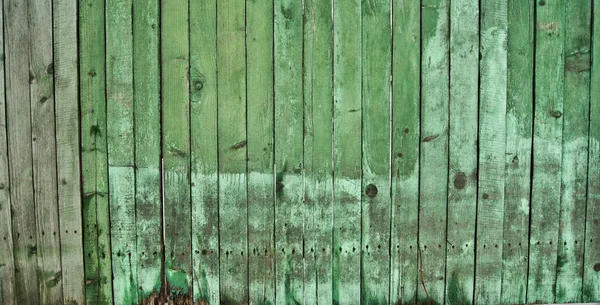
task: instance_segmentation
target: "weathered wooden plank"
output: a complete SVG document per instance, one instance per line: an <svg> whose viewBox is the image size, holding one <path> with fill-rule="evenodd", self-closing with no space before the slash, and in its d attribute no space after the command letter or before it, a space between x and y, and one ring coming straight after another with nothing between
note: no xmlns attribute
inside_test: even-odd
<svg viewBox="0 0 600 305"><path fill-rule="evenodd" d="M190 6L190 101L190 112L191 132L190 136L191 154L192 211L193 285L193 301L197 304L220 304L219 295L219 243L218 187L217 96L217 71L216 58L217 54L216 35L216 1L191 1Z"/></svg>
<svg viewBox="0 0 600 305"><path fill-rule="evenodd" d="M600 178L600 136L600 66L596 63L592 63L591 69L590 120L589 125L588 178L585 239L585 244L583 274L583 302L600 302ZM596 59L600 58L600 18L596 18L600 13L600 1L594 1L592 11L593 20L592 31L592 47L591 49L592 59Z"/></svg>
<svg viewBox="0 0 600 305"><path fill-rule="evenodd" d="M274 49L275 59L274 63L275 77L275 167L277 175L276 179L275 220L275 257L276 279L276 304L292 304L301 303L303 299L303 230L304 208L303 203L303 116L302 75L302 49L298 44L302 39L303 10L301 2L292 0L280 0L275 3L274 16Z"/></svg>
<svg viewBox="0 0 600 305"><path fill-rule="evenodd" d="M165 267L168 301L172 304L190 304L192 300L192 276L193 272L191 264L192 238L190 184L189 176L190 170L190 156L189 67L189 4L187 0L161 2L161 44L162 122L164 170L164 227Z"/></svg>
<svg viewBox="0 0 600 305"><path fill-rule="evenodd" d="M392 1L393 28L392 95L392 182L391 245L392 249L390 267L390 304L413 304L416 300L418 272L418 261L417 248L418 226L419 170L420 114L420 84L421 54L420 50L421 34L421 8L420 3L408 1Z"/></svg>
<svg viewBox="0 0 600 305"><path fill-rule="evenodd" d="M354 304L360 300L361 226L361 139L361 78L362 74L361 49L361 1L353 1L335 1L333 9L334 21L333 33L334 65L333 87L334 109L334 139L333 156L334 160L333 249L333 289L333 304Z"/></svg>
<svg viewBox="0 0 600 305"><path fill-rule="evenodd" d="M561 186L561 155L563 120L564 52L564 22L565 2L558 0L537 2L536 16L535 65L535 96L533 140L533 175L532 186L530 248L527 302L532 303L549 303L554 302L557 259L559 217Z"/></svg>
<svg viewBox="0 0 600 305"><path fill-rule="evenodd" d="M248 303L248 284L247 205L247 159L246 82L245 23L245 1L239 0L226 0L218 2L217 9L217 57L218 77L217 81L218 117L219 194L220 274L220 303L243 304Z"/></svg>
<svg viewBox="0 0 600 305"><path fill-rule="evenodd" d="M446 244L446 222L448 171L448 144L449 70L449 1L443 0L423 0L422 5L422 47L421 76L422 80L421 113L420 173L419 240L419 279L418 300L442 303L444 299Z"/></svg>
<svg viewBox="0 0 600 305"><path fill-rule="evenodd" d="M106 126L105 67L105 20L104 11L105 1L93 1L83 0L79 5L79 45L80 71L79 75L81 134L81 161L83 200L82 213L85 288L86 304L112 304L112 270L109 231L108 180Z"/></svg>
<svg viewBox="0 0 600 305"><path fill-rule="evenodd" d="M15 298L17 304L36 304L40 303L38 275L36 224L32 161L32 150L30 90L30 34L28 22L28 6L27 2L4 0L4 6L5 56L7 139L10 181L10 196L12 219L13 241L13 253L15 272Z"/></svg>
<svg viewBox="0 0 600 305"><path fill-rule="evenodd" d="M158 295L162 288L162 267L163 259L161 235L162 227L161 157L160 102L159 27L159 0L147 0L133 2L133 55L134 89L135 177L135 202L136 214L137 250L136 256L138 260L137 277L139 300L140 304L152 304L165 301Z"/></svg>
<svg viewBox="0 0 600 305"><path fill-rule="evenodd" d="M135 192L135 145L133 83L133 70L132 1L121 1L107 0L106 5L106 73L107 110L108 169L109 177L110 230L112 257L112 274L114 302L120 304L134 304L138 303L136 227Z"/></svg>
<svg viewBox="0 0 600 305"><path fill-rule="evenodd" d="M564 70L564 102L562 140L562 163L560 215L556 278L556 303L581 302L582 296L583 261L585 225L585 214L580 212L585 210L586 202L587 181L588 139L590 91L590 72L591 60L590 56L591 40L591 1L569 1L565 3Z"/></svg>
<svg viewBox="0 0 600 305"><path fill-rule="evenodd" d="M532 135L533 87L533 52L534 0L526 1L509 1L508 5L507 84L505 170L503 247L502 258L501 304L521 304L525 303L527 280L527 267L529 221Z"/></svg>
<svg viewBox="0 0 600 305"><path fill-rule="evenodd" d="M311 0L304 3L304 73L304 162L305 184L304 200L305 204L304 233L304 296L305 304L330 304L332 300L332 249L331 245L332 235L332 194L333 190L332 169L332 60L332 17L331 13L332 3L328 1Z"/></svg>
<svg viewBox="0 0 600 305"><path fill-rule="evenodd" d="M446 304L472 304L473 295L475 257L474 244L475 238L477 187L478 88L479 78L479 4L472 1L464 1L451 1L450 14L450 79L449 122L450 126L449 137L449 154L448 209L446 255Z"/></svg>
<svg viewBox="0 0 600 305"><path fill-rule="evenodd" d="M52 10L52 1L45 0L30 3L28 7L29 39L30 56L29 61L30 85L31 123L33 178L37 236L37 252L40 302L44 304L54 304L63 302L62 291L60 249L60 238L61 234L75 234L66 230L60 234L51 234L59 231L57 187L56 147L54 105L53 49L52 14L47 13Z"/></svg>
<svg viewBox="0 0 600 305"><path fill-rule="evenodd" d="M362 63L362 99L361 103L362 119L362 152L361 239L361 296L362 304L389 304L390 217L390 148L390 86L391 64L391 31L390 4L384 1L367 2L361 7L362 39L361 59Z"/></svg>
<svg viewBox="0 0 600 305"><path fill-rule="evenodd" d="M246 1L246 16L246 56L251 60L247 61L247 98L247 126L248 186L247 190L248 202L248 214L249 304L275 304L275 295L274 226L275 209L274 186L274 135L273 130L274 126L273 73L274 6L272 1Z"/></svg>

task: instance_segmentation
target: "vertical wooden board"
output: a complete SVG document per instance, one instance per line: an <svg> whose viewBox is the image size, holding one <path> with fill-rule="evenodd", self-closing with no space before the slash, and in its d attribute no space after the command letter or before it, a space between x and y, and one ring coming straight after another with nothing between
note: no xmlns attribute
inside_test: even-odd
<svg viewBox="0 0 600 305"><path fill-rule="evenodd" d="M248 302L248 293L247 194L247 165L246 80L245 25L245 1L239 0L225 0L219 2L217 6L217 62L218 76L217 80L218 118L219 192L219 207L220 299L221 303L244 304Z"/></svg>
<svg viewBox="0 0 600 305"><path fill-rule="evenodd" d="M420 301L443 303L444 299L446 244L446 224L448 169L448 140L449 80L449 0L423 0L422 5L422 49L421 74L422 80L421 113L420 173L419 240L419 278L420 286L417 297Z"/></svg>
<svg viewBox="0 0 600 305"><path fill-rule="evenodd" d="M392 1L393 30L392 95L392 203L391 220L392 224L391 237L391 245L392 249L390 267L390 304L415 304L416 298L418 273L417 264L418 211L419 183L420 93L420 79L421 57L420 47L421 39L421 7L419 2L401 1Z"/></svg>
<svg viewBox="0 0 600 305"><path fill-rule="evenodd" d="M30 59L29 63L30 83L31 125L34 194L37 235L37 252L40 302L45 304L62 302L62 291L60 249L60 234L51 234L59 231L57 187L56 140L55 133L54 98L52 14L48 13L52 11L52 0L30 2L28 10ZM73 231L64 230L64 234L73 234Z"/></svg>
<svg viewBox="0 0 600 305"><path fill-rule="evenodd" d="M192 281L191 250L192 244L191 227L190 168L190 158L189 65L189 4L187 0L161 2L161 44L162 122L164 170L164 235L166 285L168 300L171 304L190 304L192 300Z"/></svg>
<svg viewBox="0 0 600 305"><path fill-rule="evenodd" d="M29 44L28 7L27 2L4 0L4 15L6 107L9 170L13 239L13 254L15 271L15 296L17 304L40 304L37 266L37 256L36 219L33 184L32 153L31 123L30 114L30 82L29 60L30 48Z"/></svg>
<svg viewBox="0 0 600 305"><path fill-rule="evenodd" d="M79 76L80 103L81 137L80 141L82 182L82 214L85 292L86 304L112 304L112 270L109 231L108 181L106 127L105 66L105 1L94 1L82 0L79 5ZM56 132L64 132L62 128ZM61 115L66 113L56 112Z"/></svg>
<svg viewBox="0 0 600 305"><path fill-rule="evenodd" d="M450 14L450 79L449 122L450 126L449 139L448 215L446 253L446 300L447 304L471 304L473 295L475 258L474 244L475 240L477 181L478 89L479 81L479 4L471 1L451 1Z"/></svg>
<svg viewBox="0 0 600 305"><path fill-rule="evenodd" d="M591 1L565 2L564 85L564 101L562 141L562 160L560 216L557 262L556 295L555 303L580 302L582 298L583 259L585 226L585 214L580 211L585 211L587 186L588 135L589 119L590 88L591 8Z"/></svg>
<svg viewBox="0 0 600 305"><path fill-rule="evenodd" d="M530 248L527 302L532 303L549 303L554 302L555 296L554 286L556 278L558 235L561 186L561 155L563 120L564 55L564 20L565 2L560 0L537 2L536 18L535 91L534 123L533 136L534 140L533 153L533 175L532 186Z"/></svg>
<svg viewBox="0 0 600 305"><path fill-rule="evenodd" d="M331 245L332 235L332 193L333 189L332 170L332 47L332 28L331 1L310 0L304 3L304 66L304 159L305 187L304 200L305 204L304 231L304 298L305 304L330 304L332 300L332 249Z"/></svg>
<svg viewBox="0 0 600 305"><path fill-rule="evenodd" d="M505 156L504 212L502 265L501 304L521 304L526 302L525 298L527 282L527 268L531 169L533 90L533 51L534 1L509 1L508 6L508 37L507 46L508 50L507 67L506 141Z"/></svg>
<svg viewBox="0 0 600 305"><path fill-rule="evenodd" d="M302 35L303 13L302 2L293 0L279 0L275 2L274 15L274 45L275 57L274 61L275 81L275 158L276 182L275 215L275 257L276 279L276 304L292 304L301 303L303 299L303 226L304 213L303 198L303 127L302 62Z"/></svg>
<svg viewBox="0 0 600 305"><path fill-rule="evenodd" d="M248 202L248 214L249 304L275 304L275 263L273 259L274 251L274 173L273 169L274 159L274 132L273 75L274 5L272 1L246 1L246 27L247 31L246 42L247 58L252 59L247 62L247 122L248 186L247 190Z"/></svg>
<svg viewBox="0 0 600 305"><path fill-rule="evenodd" d="M390 3L383 1L364 2L361 8L362 40L361 60L362 64L362 99L361 103L362 117L362 153L361 244L362 253L361 268L361 304L389 304L390 214L390 114L391 34Z"/></svg>
<svg viewBox="0 0 600 305"><path fill-rule="evenodd" d="M600 136L600 64L597 62L600 56L600 17L600 1L594 1L592 11L593 20L592 31L592 47L590 51L592 55L592 59L596 62L592 62L591 71L590 117L589 128L588 173L587 199L586 218L585 243L583 274L583 302L600 302L600 178Z"/></svg>
<svg viewBox="0 0 600 305"><path fill-rule="evenodd" d="M110 229L112 260L114 302L120 304L138 304L137 265L135 191L135 153L133 82L132 2L108 0L106 4L106 71L107 117L108 165L109 181Z"/></svg>
<svg viewBox="0 0 600 305"><path fill-rule="evenodd" d="M362 117L361 102L361 78L362 74L361 55L361 0L352 1L335 1L333 9L333 48L334 52L333 63L334 135L334 157L333 252L332 280L333 284L333 305L354 304L360 300L361 214L361 121Z"/></svg>
<svg viewBox="0 0 600 305"><path fill-rule="evenodd" d="M192 212L193 284L193 301L197 304L219 304L219 246L218 189L217 110L216 19L216 1L191 1L190 6L190 115L191 132L190 136L191 154Z"/></svg>
<svg viewBox="0 0 600 305"><path fill-rule="evenodd" d="M160 95L159 36L159 0L146 0L133 2L133 63L134 81L135 161L135 204L136 212L137 252L138 266L136 275L138 287L134 287L139 291L139 302L143 304L153 304L161 300L159 294L162 288L162 265L163 259L161 234L162 228L162 201L161 182Z"/></svg>

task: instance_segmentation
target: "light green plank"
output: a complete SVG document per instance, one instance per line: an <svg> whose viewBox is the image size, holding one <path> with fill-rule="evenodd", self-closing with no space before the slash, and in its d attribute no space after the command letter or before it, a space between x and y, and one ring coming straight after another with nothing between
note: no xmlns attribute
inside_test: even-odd
<svg viewBox="0 0 600 305"><path fill-rule="evenodd" d="M449 0L423 0L422 5L422 35L421 80L422 84L421 109L420 177L419 236L419 286L417 296L420 301L442 303L444 299L444 295L446 243L446 217L448 174L448 113L449 94L448 90L449 74Z"/></svg>
<svg viewBox="0 0 600 305"><path fill-rule="evenodd" d="M561 192L561 155L563 120L564 54L564 23L565 2L560 0L538 1L536 11L535 97L533 135L533 177L532 186L530 248L527 303L554 303L555 295L554 283L556 279L559 215Z"/></svg>
<svg viewBox="0 0 600 305"><path fill-rule="evenodd" d="M557 263L556 294L555 303L582 302L582 275L585 232L585 211L587 185L588 135L589 119L590 87L591 9L591 1L565 2L565 38L564 94L564 114L562 146L562 164L559 238Z"/></svg>
<svg viewBox="0 0 600 305"><path fill-rule="evenodd" d="M218 112L219 182L220 284L220 303L248 303L248 281L247 208L247 169L246 160L247 156L246 103L246 64L245 41L245 5L243 0L225 0L219 2L217 6L217 61L218 77L217 84Z"/></svg>
<svg viewBox="0 0 600 305"><path fill-rule="evenodd" d="M508 40L507 45L508 51L507 66L508 70L507 87L505 168L503 249L502 264L501 303L506 304L525 303L525 298L527 282L527 265L529 221L532 135L533 87L533 40L534 0L526 1L510 1L508 5Z"/></svg>
<svg viewBox="0 0 600 305"><path fill-rule="evenodd" d="M112 257L112 265L114 302L120 304L138 304L137 271L138 266L136 240L135 179L134 167L135 153L133 82L133 48L132 25L132 2L108 0L106 4L106 72L107 114L108 167L109 179L110 230Z"/></svg>
<svg viewBox="0 0 600 305"><path fill-rule="evenodd" d="M585 241L584 263L583 270L583 302L600 302L600 178L600 136L600 65L596 62L592 62L591 79L591 92L589 133L588 178ZM593 1L592 16L594 16L592 28L592 47L591 52L593 61L600 58L600 18L595 18L600 15L600 1Z"/></svg>
<svg viewBox="0 0 600 305"><path fill-rule="evenodd" d="M417 238L418 234L419 160L420 103L420 82L421 54L420 50L421 34L420 30L421 8L420 3L407 1L393 1L393 19L392 106L393 119L392 124L392 218L391 245L392 249L390 267L390 304L414 304L416 299L418 272Z"/></svg>
<svg viewBox="0 0 600 305"><path fill-rule="evenodd" d="M216 1L191 1L190 6L190 86L191 136L190 140L191 150L192 213L193 283L193 301L202 304L219 304L219 273L218 190L217 111L216 21Z"/></svg>
<svg viewBox="0 0 600 305"><path fill-rule="evenodd" d="M161 66L162 132L163 136L162 147L164 162L164 234L166 286L169 304L190 304L192 300L192 290L193 272L191 264L192 254L190 180L189 182L190 160L189 63L189 26L188 22L189 12L189 4L187 0L161 2Z"/></svg>
<svg viewBox="0 0 600 305"><path fill-rule="evenodd" d="M332 193L333 189L332 172L332 48L332 30L331 1L310 0L305 2L304 7L305 20L304 25L304 95L304 152L305 186L304 200L305 204L304 233L305 237L304 256L304 296L305 304L330 304L332 300L332 259L331 254L332 226Z"/></svg>
<svg viewBox="0 0 600 305"><path fill-rule="evenodd" d="M303 297L303 219L304 215L303 196L303 107L302 84L302 48L300 44L302 40L302 2L292 0L280 0L275 2L274 14L275 88L275 153L276 169L275 244L276 291L276 304L291 304L302 303Z"/></svg>
<svg viewBox="0 0 600 305"><path fill-rule="evenodd" d="M361 1L336 1L333 8L334 20L333 38L334 60L333 94L334 102L334 148L333 156L334 160L333 253L333 304L341 305L348 304L356 304L360 298L361 208L361 101L361 34Z"/></svg>
<svg viewBox="0 0 600 305"><path fill-rule="evenodd" d="M133 2L133 61L134 83L135 157L135 190L137 245L137 252L138 266L136 275L138 286L140 304L153 304L160 301L164 302L158 294L162 288L162 269L163 257L161 242L162 219L161 215L162 205L161 191L160 104L159 41L159 0L147 0Z"/></svg>
<svg viewBox="0 0 600 305"><path fill-rule="evenodd" d="M451 2L450 13L450 63L450 98L449 119L450 123L449 142L448 220L447 229L446 257L447 261L446 272L446 304L471 304L473 296L475 258L474 253L477 185L478 86L479 54L479 6L477 2L460 0Z"/></svg>
<svg viewBox="0 0 600 305"><path fill-rule="evenodd" d="M274 156L273 135L274 121L273 112L274 108L273 99L273 46L274 6L272 1L246 1L246 20L247 34L246 38L247 62L247 99L248 179L248 210L249 304L275 304L275 263L273 259L274 246L274 177L273 172Z"/></svg>
<svg viewBox="0 0 600 305"><path fill-rule="evenodd" d="M31 119L30 114L30 69L29 65L30 45L30 35L28 23L28 4L24 2L17 2L5 0L4 5L5 73L7 133L7 140L10 181L10 200L11 204L14 268L20 272L15 272L15 288L14 293L17 304L40 304L39 286L37 268L37 260L38 256L36 230L36 219L33 184ZM59 232L49 232L49 234L59 234Z"/></svg>
<svg viewBox="0 0 600 305"><path fill-rule="evenodd" d="M391 31L390 4L384 1L364 2L361 8L362 12L362 99L361 103L362 117L362 203L361 236L362 259L361 266L361 304L389 304L390 216L390 120Z"/></svg>

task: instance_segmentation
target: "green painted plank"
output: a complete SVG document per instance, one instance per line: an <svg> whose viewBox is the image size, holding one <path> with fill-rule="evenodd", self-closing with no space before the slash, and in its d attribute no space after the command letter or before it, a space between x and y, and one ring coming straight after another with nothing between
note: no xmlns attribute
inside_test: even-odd
<svg viewBox="0 0 600 305"><path fill-rule="evenodd" d="M15 271L15 298L17 304L40 304L39 286L37 268L37 258L36 215L35 210L32 159L32 150L30 90L29 62L30 46L28 19L28 4L24 2L17 2L4 0L5 57L6 107L9 171L13 240L13 254Z"/></svg>
<svg viewBox="0 0 600 305"><path fill-rule="evenodd" d="M419 240L419 286L417 296L420 301L442 303L444 299L446 244L446 221L448 170L448 153L449 65L449 1L443 0L423 0L422 5L422 39L421 76L422 80L421 113L420 173Z"/></svg>
<svg viewBox="0 0 600 305"><path fill-rule="evenodd" d="M303 196L303 107L302 84L302 48L300 44L302 40L303 9L301 1L281 0L275 2L274 15L274 38L275 104L275 169L277 174L276 181L275 218L275 257L276 279L276 304L293 304L302 303L303 297L303 224L304 215Z"/></svg>
<svg viewBox="0 0 600 305"><path fill-rule="evenodd" d="M531 169L533 90L533 52L534 0L526 1L510 1L508 5L507 85L505 169L503 246L501 292L501 304L521 304L525 303L527 280L527 268L529 220Z"/></svg>
<svg viewBox="0 0 600 305"><path fill-rule="evenodd" d="M588 140L590 89L591 7L591 1L582 1L572 2L565 2L564 79L564 103L562 141L562 163L560 215L556 286L556 303L581 302L582 298L583 259L585 232L585 214L580 212L585 210L586 203L587 181Z"/></svg>
<svg viewBox="0 0 600 305"><path fill-rule="evenodd" d="M586 213L585 245L583 273L583 302L600 302L600 178L600 136L600 65L592 61L591 72L590 116L589 131L588 172L587 204ZM600 59L600 18L596 18L600 13L600 1L594 1L592 11L593 20L592 31L592 60Z"/></svg>
<svg viewBox="0 0 600 305"><path fill-rule="evenodd" d="M0 283L0 301L4 304L11 304L15 303L15 283L14 264L13 249L12 224L10 210L11 204L9 186L10 185L8 168L9 168L8 160L6 104L5 94L6 90L5 85L5 78L4 59L0 63L0 218L5 220L0 225L0 234L2 238L0 241L0 276L3 280ZM0 5L0 24L4 25L3 9L3 5ZM0 30L0 45L4 46L4 30ZM0 48L0 58L4 58L4 48Z"/></svg>
<svg viewBox="0 0 600 305"><path fill-rule="evenodd" d="M59 231L57 187L56 147L54 107L54 93L52 28L52 15L48 13L52 10L52 1L45 0L31 3L28 9L30 59L29 57L31 120L31 126L33 170L33 178L37 236L37 252L40 302L44 304L62 303L62 291L60 249L60 235L76 234L65 229L61 234L54 235L50 233Z"/></svg>
<svg viewBox="0 0 600 305"><path fill-rule="evenodd" d="M153 304L157 302L164 302L159 295L162 288L162 267L163 259L161 235L158 229L162 229L162 219L161 215L162 205L161 178L160 97L159 34L159 0L147 0L133 2L133 48L134 96L135 170L135 190L137 246L137 252L138 266L136 274L139 294L139 302L143 304Z"/></svg>
<svg viewBox="0 0 600 305"><path fill-rule="evenodd" d="M247 160L246 85L245 23L245 1L237 0L220 1L217 7L217 58L218 76L217 80L218 118L219 193L220 275L220 303L243 304L248 303L248 278L247 209Z"/></svg>
<svg viewBox="0 0 600 305"><path fill-rule="evenodd" d="M418 257L417 248L418 226L419 168L420 108L420 84L421 54L420 50L421 34L421 8L420 3L408 1L393 1L393 21L392 101L392 185L391 246L394 251L391 255L390 274L390 304L413 304L416 300L418 272Z"/></svg>
<svg viewBox="0 0 600 305"><path fill-rule="evenodd" d="M477 181L478 94L479 46L479 4L471 1L451 1L450 12L450 79L449 122L450 126L449 137L449 155L448 208L446 255L446 304L472 304L473 295L475 257L474 244L475 240Z"/></svg>
<svg viewBox="0 0 600 305"><path fill-rule="evenodd" d="M332 57L332 30L331 1L310 0L305 2L304 7L304 70L304 162L305 184L304 200L305 204L304 231L304 300L305 304L330 304L332 300L332 249L331 245L332 235L332 194L333 190L332 169Z"/></svg>
<svg viewBox="0 0 600 305"><path fill-rule="evenodd" d="M162 122L164 170L164 227L165 267L168 302L172 304L190 304L192 300L192 282L191 249L192 245L191 226L191 206L189 172L190 174L190 155L189 70L189 4L187 0L161 2L161 44Z"/></svg>
<svg viewBox="0 0 600 305"><path fill-rule="evenodd" d="M334 140L333 155L334 161L333 246L333 269L332 273L333 291L333 304L354 304L360 300L361 220L361 138L361 82L362 70L361 60L361 1L335 1L333 9L333 47L334 53L333 74L334 123L333 134Z"/></svg>
<svg viewBox="0 0 600 305"><path fill-rule="evenodd" d="M83 200L82 210L84 265L86 304L112 304L112 270L109 231L108 178L106 126L105 67L105 24L104 11L105 1L94 1L82 0L79 6L79 43L80 73L79 78L81 130L81 161Z"/></svg>
<svg viewBox="0 0 600 305"><path fill-rule="evenodd" d="M480 64L479 143L479 160L476 247L475 285L474 302L484 304L499 304L501 296L502 262L503 244L504 212L506 125L507 84L507 69L508 1L482 1L481 5L480 48L481 59Z"/></svg>
<svg viewBox="0 0 600 305"><path fill-rule="evenodd" d="M390 148L390 86L391 64L391 31L390 4L383 1L365 2L361 7L362 41L362 99L361 103L362 117L362 153L361 244L362 253L361 268L361 304L389 304L390 219Z"/></svg>
<svg viewBox="0 0 600 305"><path fill-rule="evenodd" d="M114 302L120 304L138 304L137 274L138 262L137 257L135 195L135 145L133 83L133 64L132 1L119 1L107 0L106 5L106 81L107 103L107 127L110 221L110 234L111 240Z"/></svg>
<svg viewBox="0 0 600 305"><path fill-rule="evenodd" d="M190 6L190 102L190 114L191 132L190 137L191 155L192 211L193 285L193 301L197 304L219 304L219 272L218 191L217 110L216 21L216 1L191 1Z"/></svg>
<svg viewBox="0 0 600 305"><path fill-rule="evenodd" d="M248 185L247 189L248 203L248 214L249 304L275 304L275 263L273 259L274 245L274 168L274 135L273 130L274 126L273 81L274 72L273 68L274 6L272 1L246 1L246 16L246 57L252 60L247 61L247 99L247 130Z"/></svg>
<svg viewBox="0 0 600 305"><path fill-rule="evenodd" d="M534 140L533 155L533 179L532 184L530 250L527 303L553 303L555 298L555 291L554 286L556 278L558 235L561 186L561 154L563 121L564 53L564 22L565 2L558 0L537 2L536 16L535 93L534 123L533 136Z"/></svg>

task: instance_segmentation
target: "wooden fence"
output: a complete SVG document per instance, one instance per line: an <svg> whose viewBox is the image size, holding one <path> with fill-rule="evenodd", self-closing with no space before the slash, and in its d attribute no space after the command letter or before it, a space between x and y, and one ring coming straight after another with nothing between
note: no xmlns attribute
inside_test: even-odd
<svg viewBox="0 0 600 305"><path fill-rule="evenodd" d="M0 19L0 178L0 304L360 304L510 304L600 301L600 67L591 64L600 54L600 0L332 0L2 0Z"/></svg>

